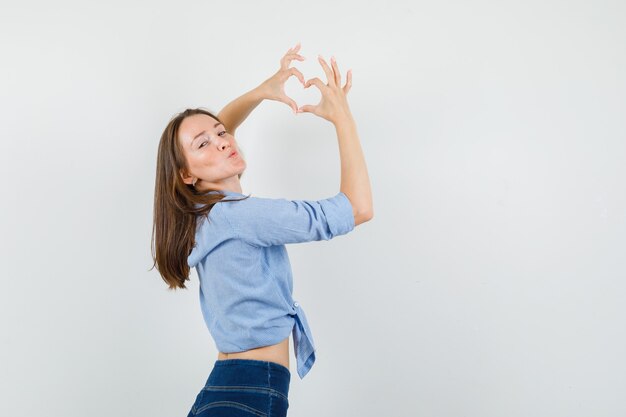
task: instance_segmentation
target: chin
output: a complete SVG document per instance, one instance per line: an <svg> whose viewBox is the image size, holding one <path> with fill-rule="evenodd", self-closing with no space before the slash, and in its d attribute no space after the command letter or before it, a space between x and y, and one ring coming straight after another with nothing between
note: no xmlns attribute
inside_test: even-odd
<svg viewBox="0 0 626 417"><path fill-rule="evenodd" d="M237 169L235 170L235 174L239 175L243 173L247 168L247 165L244 163L242 168Z"/></svg>

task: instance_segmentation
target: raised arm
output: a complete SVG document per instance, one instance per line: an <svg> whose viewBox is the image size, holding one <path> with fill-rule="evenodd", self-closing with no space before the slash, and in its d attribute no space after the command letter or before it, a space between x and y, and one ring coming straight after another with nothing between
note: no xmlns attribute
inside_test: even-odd
<svg viewBox="0 0 626 417"><path fill-rule="evenodd" d="M296 76L304 85L304 78L300 71L295 68L289 66L294 59L302 61L306 59L297 53L300 48L299 42L295 47L289 49L280 61L280 69L273 75L258 86L239 97L229 103L219 112L218 117L230 132L233 136L235 131L258 105L265 99L278 101L287 104L297 114L297 104L285 94L284 88L284 84L290 76Z"/></svg>
<svg viewBox="0 0 626 417"><path fill-rule="evenodd" d="M341 163L341 178L340 191L346 195L352 204L356 225L368 221L373 218L373 208L371 188L366 165L357 131L356 124L352 116L346 97L352 83L352 72L348 71L346 84L342 89L340 72L334 58L331 60L332 70L320 55L318 59L326 74L329 83L325 84L317 77L308 80L305 84L305 88L314 85L320 89L322 96L320 103L316 105L305 105L300 108L298 112L310 112L331 122L335 127L337 134Z"/></svg>
<svg viewBox="0 0 626 417"><path fill-rule="evenodd" d="M260 85L239 97L229 103L221 110L217 116L222 122L230 134L234 135L235 131L239 126L260 103L265 98Z"/></svg>
<svg viewBox="0 0 626 417"><path fill-rule="evenodd" d="M357 225L363 222L371 220L373 216L373 208L371 188L365 161L357 131L356 124L350 113L345 116L338 119L334 125L336 129L341 162L341 180L340 189L350 200L355 207L356 212L355 221Z"/></svg>

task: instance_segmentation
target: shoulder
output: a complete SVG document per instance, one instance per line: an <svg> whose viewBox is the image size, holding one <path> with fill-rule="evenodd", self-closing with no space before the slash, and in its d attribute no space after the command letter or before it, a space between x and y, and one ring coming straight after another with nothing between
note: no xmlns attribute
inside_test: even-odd
<svg viewBox="0 0 626 417"><path fill-rule="evenodd" d="M245 198L238 198L236 199L232 197L226 198L218 203L220 207L220 214L227 216L234 217L269 214L272 210L276 210L294 203L292 202L294 201L284 198L255 197L250 195Z"/></svg>

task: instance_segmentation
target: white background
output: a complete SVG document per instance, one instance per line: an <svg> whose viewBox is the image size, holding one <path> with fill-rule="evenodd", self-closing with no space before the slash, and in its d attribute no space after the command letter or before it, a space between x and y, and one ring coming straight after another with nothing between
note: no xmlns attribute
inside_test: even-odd
<svg viewBox="0 0 626 417"><path fill-rule="evenodd" d="M157 143L169 118L188 107L204 107L217 113L226 103L261 83L278 69L280 57L300 40L306 61L293 64L308 78L325 76L315 57L335 55L343 75L353 69L353 86L349 96L368 166L374 201L374 220L335 240L288 246L294 274L294 298L305 307L318 349L316 364L303 381L298 378L292 349L289 416L435 416L439 417L626 416L625 304L626 158L626 8L621 1L466 1L308 2L271 0L260 2L3 2L0 11L0 141L2 290L0 294L0 414L4 416L186 416L218 355L201 316L195 270L188 291L169 292L152 263L150 246ZM340 163L334 127L312 114L294 115L284 103L262 102L236 133L249 165L242 179L243 192L258 196L319 200L339 192ZM315 87L303 91L294 77L286 87L299 105L316 103L320 96Z"/></svg>

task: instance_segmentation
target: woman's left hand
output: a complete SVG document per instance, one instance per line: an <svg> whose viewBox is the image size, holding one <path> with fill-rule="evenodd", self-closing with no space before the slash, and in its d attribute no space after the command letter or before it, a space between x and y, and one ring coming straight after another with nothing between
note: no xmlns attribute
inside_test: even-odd
<svg viewBox="0 0 626 417"><path fill-rule="evenodd" d="M292 60L296 59L302 62L305 58L297 53L301 46L299 42L295 47L289 49L280 61L281 67L274 75L263 82L259 87L262 92L263 98L278 101L285 103L291 107L296 115L298 107L295 101L286 95L284 89L284 85L288 78L294 75L300 80L303 85L306 83L301 72L297 69L289 66Z"/></svg>

